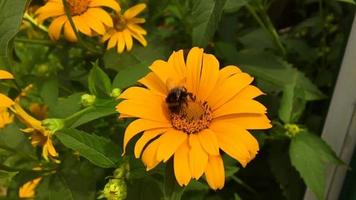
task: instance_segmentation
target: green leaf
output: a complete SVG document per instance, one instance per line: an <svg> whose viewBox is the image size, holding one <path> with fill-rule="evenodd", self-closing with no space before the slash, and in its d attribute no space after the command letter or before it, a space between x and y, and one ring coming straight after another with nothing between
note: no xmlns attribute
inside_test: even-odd
<svg viewBox="0 0 356 200"><path fill-rule="evenodd" d="M12 49L12 44L11 42L17 33L21 23L23 14L28 1L24 0L20 0L16 1L12 0L1 0L0 3L0 63L6 64L9 63L9 60L11 56L9 50Z"/></svg>
<svg viewBox="0 0 356 200"><path fill-rule="evenodd" d="M354 0L338 0L336 1L348 3L355 5L356 3Z"/></svg>
<svg viewBox="0 0 356 200"><path fill-rule="evenodd" d="M237 11L249 2L251 0L227 0L224 7L224 12L231 13L235 12Z"/></svg>
<svg viewBox="0 0 356 200"><path fill-rule="evenodd" d="M84 157L94 164L100 167L105 168L109 168L117 166L121 161L120 148L109 140L109 139L85 132L74 129L64 129L57 132L56 136L65 146L76 151L80 153L80 155Z"/></svg>
<svg viewBox="0 0 356 200"><path fill-rule="evenodd" d="M301 132L296 136L292 139L291 144L289 150L289 154L292 164L298 171L308 187L313 191L317 198L320 200L324 199L326 179L326 169L329 164L340 164L342 163L333 151L322 139L311 133L307 132Z"/></svg>
<svg viewBox="0 0 356 200"><path fill-rule="evenodd" d="M192 7L192 15L189 17L193 20L192 24L193 28L192 33L192 39L193 45L201 47L206 47L209 42L214 35L221 17L226 0L194 0Z"/></svg>
<svg viewBox="0 0 356 200"><path fill-rule="evenodd" d="M49 111L49 115L51 116L55 116L57 118L65 118L81 109L81 97L82 93L76 93L64 98L59 98L56 106L52 107Z"/></svg>
<svg viewBox="0 0 356 200"><path fill-rule="evenodd" d="M62 175L58 175L56 174L51 177L49 185L49 200L73 200L75 199L73 193L73 191L71 191L67 182L63 176Z"/></svg>
<svg viewBox="0 0 356 200"><path fill-rule="evenodd" d="M47 80L41 85L40 90L40 95L43 99L43 103L44 103L49 106L49 110L50 109L56 106L57 106L58 97L59 91L59 86L58 81L56 77L51 77L51 78Z"/></svg>
<svg viewBox="0 0 356 200"><path fill-rule="evenodd" d="M18 172L7 171L3 170L0 169L0 185L3 186L7 186L12 180L14 176L18 174Z"/></svg>
<svg viewBox="0 0 356 200"><path fill-rule="evenodd" d="M129 52L125 52L119 55L117 54L116 50L110 50L105 53L104 58L105 67L112 69L118 72L118 73L113 82L113 87L118 88L125 88L134 84L138 81L137 80L145 75L149 72L149 67L155 59L165 59L167 54L167 47L163 46L163 41L158 41L153 39L148 41L148 47L143 47L137 46L130 51Z"/></svg>
<svg viewBox="0 0 356 200"><path fill-rule="evenodd" d="M74 122L70 126L70 128L75 128L93 120L101 118L107 116L117 113L117 112L115 109L115 108L118 103L118 102L112 99L108 100L104 100L98 99L95 104L93 108L81 116Z"/></svg>
<svg viewBox="0 0 356 200"><path fill-rule="evenodd" d="M88 83L89 91L93 94L97 96L109 96L111 92L111 81L107 74L95 63L93 63L93 66L89 73L88 79Z"/></svg>
<svg viewBox="0 0 356 200"><path fill-rule="evenodd" d="M164 196L163 199L166 200L180 200L183 193L183 187L179 186L176 180L174 173L173 165L173 161L171 158L166 165L165 173L164 186L164 193L163 191Z"/></svg>

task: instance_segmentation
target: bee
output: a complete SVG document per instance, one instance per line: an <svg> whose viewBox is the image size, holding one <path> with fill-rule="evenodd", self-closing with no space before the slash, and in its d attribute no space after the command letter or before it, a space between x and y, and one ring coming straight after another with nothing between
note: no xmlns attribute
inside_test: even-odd
<svg viewBox="0 0 356 200"><path fill-rule="evenodd" d="M167 95L165 100L168 106L169 111L172 113L179 114L184 108L184 107L188 105L188 102L189 98L193 100L194 100L194 97L192 93L188 92L186 88L183 86L177 86L175 87L171 87L171 89L169 89L168 95Z"/></svg>

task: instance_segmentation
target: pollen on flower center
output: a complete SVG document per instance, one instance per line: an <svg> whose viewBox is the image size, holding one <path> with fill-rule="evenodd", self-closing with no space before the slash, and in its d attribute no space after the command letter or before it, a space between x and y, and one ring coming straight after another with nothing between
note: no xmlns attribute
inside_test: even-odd
<svg viewBox="0 0 356 200"><path fill-rule="evenodd" d="M197 133L202 130L208 128L210 123L212 120L212 113L211 109L207 103L205 102L195 101L189 100L188 102L179 113L170 113L171 121L172 125L175 129L180 130L186 133L191 134Z"/></svg>
<svg viewBox="0 0 356 200"><path fill-rule="evenodd" d="M88 8L91 1L92 0L66 0L69 10L72 16L79 15L85 12Z"/></svg>

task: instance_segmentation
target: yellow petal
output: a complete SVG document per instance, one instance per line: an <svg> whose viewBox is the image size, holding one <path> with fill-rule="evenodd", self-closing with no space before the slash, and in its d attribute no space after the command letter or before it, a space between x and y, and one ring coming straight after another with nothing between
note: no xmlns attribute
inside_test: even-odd
<svg viewBox="0 0 356 200"><path fill-rule="evenodd" d="M25 184L21 186L19 190L19 194L18 194L20 198L34 198L35 196L35 190L38 185L42 179L43 178L39 177L37 178L32 180L25 183Z"/></svg>
<svg viewBox="0 0 356 200"><path fill-rule="evenodd" d="M114 45L117 45L118 38L117 35L118 37L117 33L115 34L114 34L110 37L107 47L107 49L111 49L112 48L116 46Z"/></svg>
<svg viewBox="0 0 356 200"><path fill-rule="evenodd" d="M238 93L244 88L250 84L253 80L251 76L246 73L236 73L228 78L219 85L218 85L214 88L214 92L211 93L207 99L208 102L212 109L214 110L218 108L225 103L230 100Z"/></svg>
<svg viewBox="0 0 356 200"><path fill-rule="evenodd" d="M89 3L89 7L96 7L103 6L111 8L116 11L119 12L121 10L120 6L116 0L91 0L90 5Z"/></svg>
<svg viewBox="0 0 356 200"><path fill-rule="evenodd" d="M135 32L141 35L145 35L147 34L146 30L137 25L133 24L134 23L130 23L126 25L128 26L127 27L134 32Z"/></svg>
<svg viewBox="0 0 356 200"><path fill-rule="evenodd" d="M126 29L122 32L124 37L123 36L126 46L126 47L129 52L132 48L133 42L132 37L129 30Z"/></svg>
<svg viewBox="0 0 356 200"><path fill-rule="evenodd" d="M91 8L86 11L89 13L90 13L90 15L98 17L96 18L105 24L105 25L109 27L113 27L113 21L109 14L104 10L101 8Z"/></svg>
<svg viewBox="0 0 356 200"><path fill-rule="evenodd" d="M47 148L47 150L50 156L53 157L57 157L58 155L58 154L53 145L52 140L50 137L47 137L47 140L45 145Z"/></svg>
<svg viewBox="0 0 356 200"><path fill-rule="evenodd" d="M88 24L92 30L101 35L105 34L105 28L102 22L94 15L93 16L90 12L86 12L84 13L80 16L84 18L82 19L85 20ZM90 9L92 9L91 7Z"/></svg>
<svg viewBox="0 0 356 200"><path fill-rule="evenodd" d="M121 102L120 102L118 106L116 108L118 112L124 114L140 118L161 122L165 122L165 123L169 122L169 118L166 104L162 102L158 102L155 104L150 104L143 101L139 103L137 101L129 100L125 100Z"/></svg>
<svg viewBox="0 0 356 200"><path fill-rule="evenodd" d="M76 28L79 30L76 30L88 36L91 36L92 34L92 32L86 21L85 21L83 17L79 16L75 16L72 18Z"/></svg>
<svg viewBox="0 0 356 200"><path fill-rule="evenodd" d="M138 101L144 101L149 104L157 104L157 102L164 102L165 100L163 96L160 96L155 93L154 93L147 89L140 87L131 87L127 89L118 97L121 99L126 99Z"/></svg>
<svg viewBox="0 0 356 200"><path fill-rule="evenodd" d="M189 164L189 149L188 142L186 139L177 150L174 155L174 170L175 176L177 181L180 186L187 186L191 179L191 172Z"/></svg>
<svg viewBox="0 0 356 200"><path fill-rule="evenodd" d="M225 179L225 174L223 162L221 156L209 156L207 167L206 166L205 173L206 179L210 187L215 190L220 189L221 189L224 187Z"/></svg>
<svg viewBox="0 0 356 200"><path fill-rule="evenodd" d="M257 153L259 149L258 142L249 132L242 128L233 124L227 123L223 123L220 121L211 123L210 128L215 134L217 138L220 148L229 155L241 163L242 166L245 167L249 161L253 159Z"/></svg>
<svg viewBox="0 0 356 200"><path fill-rule="evenodd" d="M254 100L240 99L234 99L224 104L217 109L213 111L213 118L214 118L226 115L235 114L250 113L254 113L261 114L266 113L266 107L260 103Z"/></svg>
<svg viewBox="0 0 356 200"><path fill-rule="evenodd" d="M0 93L0 107L9 107L13 105L14 103L15 102L8 97Z"/></svg>
<svg viewBox="0 0 356 200"><path fill-rule="evenodd" d="M7 71L3 70L0 70L0 79L14 79L13 75Z"/></svg>
<svg viewBox="0 0 356 200"><path fill-rule="evenodd" d="M41 23L48 18L53 17L55 17L65 15L65 11L63 5L56 3L48 2L46 5L40 8L36 11L36 15L37 15L36 19L38 23Z"/></svg>
<svg viewBox="0 0 356 200"><path fill-rule="evenodd" d="M155 92L160 95L165 96L166 96L168 92L166 87L165 85L155 73L152 72L148 74L143 78L138 81L138 82L144 85L149 89L154 92Z"/></svg>
<svg viewBox="0 0 356 200"><path fill-rule="evenodd" d="M175 71L175 70L172 65L162 60L158 60L154 61L150 67L150 69L158 76L162 83L166 84L167 82L167 80L171 80L172 82L177 83L181 82L180 77L177 77L175 73L171 73Z"/></svg>
<svg viewBox="0 0 356 200"><path fill-rule="evenodd" d="M208 157L207 153L203 150L199 142L198 136L194 134L190 134L189 137L189 147L190 145L189 158L190 168L192 177L196 179L197 180L201 177L204 172L206 165L208 161Z"/></svg>
<svg viewBox="0 0 356 200"><path fill-rule="evenodd" d="M145 23L147 21L143 18L134 18L130 19L131 24L132 23L139 24Z"/></svg>
<svg viewBox="0 0 356 200"><path fill-rule="evenodd" d="M175 129L170 129L162 135L160 137L160 144L157 153L157 160L165 162L174 154L177 149L187 138L187 134L182 132Z"/></svg>
<svg viewBox="0 0 356 200"><path fill-rule="evenodd" d="M226 66L220 70L219 75L219 82L220 84L222 80L223 81L233 75L237 73L241 73L242 71L237 67L233 65L230 65Z"/></svg>
<svg viewBox="0 0 356 200"><path fill-rule="evenodd" d="M204 49L195 47L191 49L187 57L187 64L186 62L187 69L187 89L188 91L194 93L192 94L197 94L197 90L199 86L200 79L201 73L201 69L203 54L203 50Z"/></svg>
<svg viewBox="0 0 356 200"><path fill-rule="evenodd" d="M141 3L139 4L138 4L132 7L125 11L124 16L125 19L130 19L136 16L146 8L146 4L142 3Z"/></svg>
<svg viewBox="0 0 356 200"><path fill-rule="evenodd" d="M125 154L125 152L126 146L131 139L136 135L142 132L150 129L165 128L167 127L168 129L171 125L168 123L164 123L158 122L142 119L137 119L129 124L125 130L123 148L123 154Z"/></svg>
<svg viewBox="0 0 356 200"><path fill-rule="evenodd" d="M158 149L160 142L159 144L159 139L157 139L150 143L144 151L142 157L142 161L144 162L147 171L152 169L159 164L159 162L156 158L157 149Z"/></svg>
<svg viewBox="0 0 356 200"><path fill-rule="evenodd" d="M206 152L210 155L219 155L219 147L217 139L214 132L213 133L210 129L206 129L197 134L201 145Z"/></svg>
<svg viewBox="0 0 356 200"><path fill-rule="evenodd" d="M248 86L241 90L234 98L239 99L252 99L264 94L260 89L252 85L248 85Z"/></svg>
<svg viewBox="0 0 356 200"><path fill-rule="evenodd" d="M145 131L138 141L136 142L134 150L135 157L138 158L141 156L141 153L147 143L158 136L162 134L168 130L167 128L160 128L158 129L154 129Z"/></svg>
<svg viewBox="0 0 356 200"><path fill-rule="evenodd" d="M201 72L201 76L198 88L197 93L198 98L202 101L205 101L208 96L213 92L214 94L214 87L212 86L215 86L218 80L219 76L219 62L214 55L208 54L203 54L203 60Z"/></svg>
<svg viewBox="0 0 356 200"><path fill-rule="evenodd" d="M131 30L130 29L131 33L132 37L133 37L138 41L144 46L147 46L147 42L145 38L144 39L144 35L143 37L142 35Z"/></svg>
<svg viewBox="0 0 356 200"><path fill-rule="evenodd" d="M77 42L77 38L74 31L71 26L69 21L67 20L64 25L64 34L66 39L71 42Z"/></svg>
<svg viewBox="0 0 356 200"><path fill-rule="evenodd" d="M180 51L174 52L172 53L168 60L169 65L173 66L175 74L176 74L178 80L181 80L185 78L186 76L186 66L184 58L183 50L178 50Z"/></svg>
<svg viewBox="0 0 356 200"><path fill-rule="evenodd" d="M125 43L124 36L122 32L117 32L118 36L117 34L118 39L118 43L117 48L118 53L122 53L124 51L125 47Z"/></svg>
<svg viewBox="0 0 356 200"><path fill-rule="evenodd" d="M267 117L265 114L234 114L236 115L232 115L216 118L214 120L215 122L219 122L219 121L236 124L236 125L240 127L248 130L251 129L268 129L272 127L271 122Z"/></svg>
<svg viewBox="0 0 356 200"><path fill-rule="evenodd" d="M50 25L48 29L49 37L53 40L58 40L60 37L61 31L64 24L67 20L67 17L65 16L61 16L53 20L53 21Z"/></svg>

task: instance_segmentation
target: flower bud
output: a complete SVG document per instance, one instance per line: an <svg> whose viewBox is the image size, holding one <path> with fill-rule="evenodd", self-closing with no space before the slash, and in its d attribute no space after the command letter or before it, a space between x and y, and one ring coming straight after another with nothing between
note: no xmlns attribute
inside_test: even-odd
<svg viewBox="0 0 356 200"><path fill-rule="evenodd" d="M111 93L110 96L114 98L118 98L121 94L121 89L119 88L114 88Z"/></svg>
<svg viewBox="0 0 356 200"><path fill-rule="evenodd" d="M128 162L122 162L124 163L120 165L119 168L115 169L114 173L113 174L114 178L118 179L127 178L127 177L129 174L129 167L130 167Z"/></svg>
<svg viewBox="0 0 356 200"><path fill-rule="evenodd" d="M42 125L47 129L50 130L50 133L53 134L59 130L61 130L64 126L64 121L62 119L50 118L48 119L46 119L42 121Z"/></svg>
<svg viewBox="0 0 356 200"><path fill-rule="evenodd" d="M291 138L296 136L299 132L300 134L301 129L298 125L294 124L285 124L284 127L286 130L286 135Z"/></svg>
<svg viewBox="0 0 356 200"><path fill-rule="evenodd" d="M95 95L85 94L81 96L81 104L85 107L87 107L93 105L95 103L96 97Z"/></svg>
<svg viewBox="0 0 356 200"><path fill-rule="evenodd" d="M105 198L109 200L122 200L126 199L127 195L127 187L125 181L120 179L110 179L108 183L105 185L104 189L99 197L100 198Z"/></svg>

